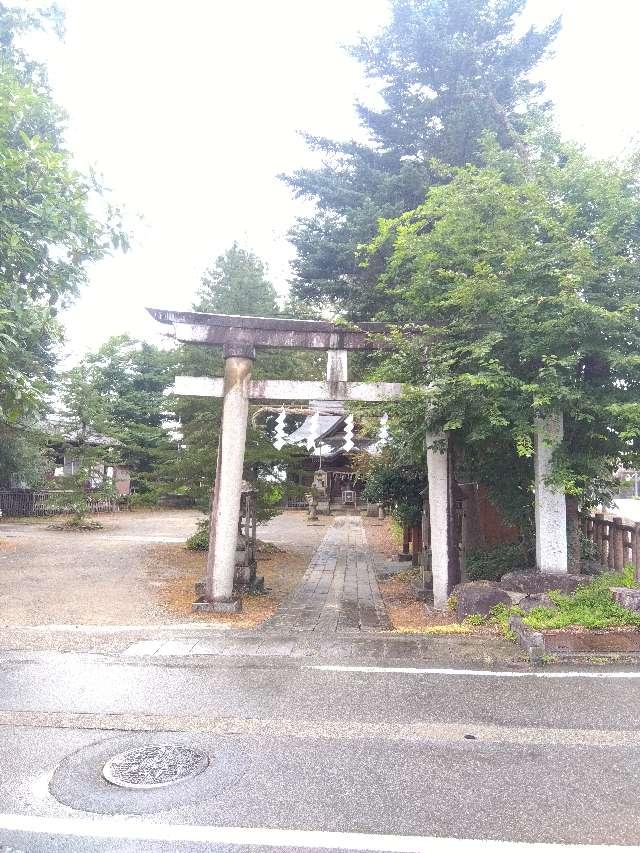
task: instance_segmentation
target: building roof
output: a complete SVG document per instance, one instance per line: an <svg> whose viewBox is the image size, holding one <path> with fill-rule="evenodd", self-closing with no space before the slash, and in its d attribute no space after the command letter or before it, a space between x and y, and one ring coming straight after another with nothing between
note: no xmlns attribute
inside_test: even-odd
<svg viewBox="0 0 640 853"><path fill-rule="evenodd" d="M83 432L79 430L66 435L66 440L72 444L81 443L85 445L96 447L114 447L122 444L119 440L101 433L91 431Z"/></svg>
<svg viewBox="0 0 640 853"><path fill-rule="evenodd" d="M318 418L318 435L316 435L316 442L327 437L344 422L344 415L326 414L320 414ZM297 429L287 437L287 443L294 445L305 442L311 434L313 416L308 416L299 428Z"/></svg>
<svg viewBox="0 0 640 853"><path fill-rule="evenodd" d="M316 455L320 455L317 448L322 446L322 458L330 459L347 452L342 449L344 444L344 425L346 414L342 402L310 401L310 407L318 411L318 420L316 440ZM287 443L291 445L304 444L311 433L313 416L308 416L301 426L287 437ZM354 434L353 439L355 446L352 450L359 451L365 450L374 443L374 439L359 437Z"/></svg>

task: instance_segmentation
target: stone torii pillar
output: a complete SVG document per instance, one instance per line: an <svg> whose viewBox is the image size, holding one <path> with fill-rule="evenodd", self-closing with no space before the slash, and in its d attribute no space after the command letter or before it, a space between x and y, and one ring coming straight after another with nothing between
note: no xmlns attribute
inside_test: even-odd
<svg viewBox="0 0 640 853"><path fill-rule="evenodd" d="M453 586L460 582L460 561L458 543L455 536L456 526L454 522L455 502L452 457L450 450L450 436L445 433L432 434L426 433L428 482L430 538L431 542L431 562L433 585L434 609L444 610Z"/></svg>
<svg viewBox="0 0 640 853"><path fill-rule="evenodd" d="M223 351L225 362L223 397L223 408L214 496L212 503L210 525L210 545L207 564L231 566L231 572L217 573L207 570L205 582L205 597L209 602L232 602L238 523L240 508L245 449L245 441L237 438L246 434L252 366L255 359L255 349L250 345L232 345L226 344Z"/></svg>
<svg viewBox="0 0 640 853"><path fill-rule="evenodd" d="M372 340L372 335L385 335L389 330L381 323L362 323L353 329L328 322L167 311L147 309L156 320L172 326L177 340L186 343L223 347L225 362L224 379L203 377L176 377L175 390L177 394L224 398L216 477L211 509L210 540L205 587L205 602L198 603L198 609L209 609L215 612L237 612L241 605L233 595L236 546L249 400L288 401L298 400L379 402L401 398L403 391L402 383L365 383L348 381L348 350L376 350L386 348L388 343ZM327 351L327 372L325 381L252 380L251 375L256 348L322 349Z"/></svg>
<svg viewBox="0 0 640 853"><path fill-rule="evenodd" d="M535 475L535 506L536 566L540 572L568 573L568 566L566 500L564 492L546 482L552 471L552 461L553 453L562 441L564 432L562 412L555 412L543 418L536 418L535 425L534 459Z"/></svg>

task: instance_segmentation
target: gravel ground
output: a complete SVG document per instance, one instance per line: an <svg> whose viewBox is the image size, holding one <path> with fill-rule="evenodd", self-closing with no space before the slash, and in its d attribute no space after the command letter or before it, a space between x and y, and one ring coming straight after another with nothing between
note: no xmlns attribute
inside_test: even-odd
<svg viewBox="0 0 640 853"><path fill-rule="evenodd" d="M487 637L498 636L499 630L494 626L460 626L452 612L440 613L417 598L415 592L415 584L419 583L420 569L414 569L409 562L406 571L386 580L379 580L379 587L393 630L402 633L418 633L451 634L464 633ZM365 517L364 522L368 543L373 550L390 558L395 558L401 543L389 518L382 520Z"/></svg>
<svg viewBox="0 0 640 853"><path fill-rule="evenodd" d="M47 529L51 519L3 520L0 524L0 619L2 626L79 625L150 625L203 620L191 612L194 582L203 576L206 555L186 551L182 545L203 515L195 511L144 511L99 515L104 530L87 532L66 532ZM267 555L258 568L271 592L267 597L246 597L244 617L224 620L208 615L203 617L212 621L230 621L237 627L249 626L267 618L304 572L310 554L325 533L326 521L314 526L306 525L304 513L288 512L259 527L259 538L275 544L287 553Z"/></svg>
<svg viewBox="0 0 640 853"><path fill-rule="evenodd" d="M91 532L66 532L47 529L47 520L37 519L22 523L6 519L0 526L0 537L4 545L0 551L0 602L2 625L82 624L151 624L166 621L167 615L159 602L157 592L166 581L166 567L160 571L150 558L152 550L160 539L184 540L193 532L200 514L192 511L126 512L99 516L105 529Z"/></svg>

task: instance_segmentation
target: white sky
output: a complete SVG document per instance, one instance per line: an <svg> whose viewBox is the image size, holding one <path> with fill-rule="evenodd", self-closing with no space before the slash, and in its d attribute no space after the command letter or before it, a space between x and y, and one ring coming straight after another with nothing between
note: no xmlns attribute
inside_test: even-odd
<svg viewBox="0 0 640 853"><path fill-rule="evenodd" d="M56 98L69 113L68 143L81 166L95 163L134 226L134 245L130 253L109 258L91 267L91 284L66 316L69 350L74 357L121 332L157 341L159 330L143 309L147 306L188 309L203 271L235 238L264 258L277 289L285 292L292 250L285 235L301 206L275 176L312 161L296 131L303 130L344 139L358 132L352 103L365 87L358 65L340 49L360 32L373 33L385 22L387 0L180 0L58 0L67 13L67 36L63 45L38 42L41 54L48 64ZM554 57L542 70L561 130L599 156L614 156L629 149L640 128L639 65L640 1L629 0L530 0L526 19L542 24L561 12L565 23Z"/></svg>

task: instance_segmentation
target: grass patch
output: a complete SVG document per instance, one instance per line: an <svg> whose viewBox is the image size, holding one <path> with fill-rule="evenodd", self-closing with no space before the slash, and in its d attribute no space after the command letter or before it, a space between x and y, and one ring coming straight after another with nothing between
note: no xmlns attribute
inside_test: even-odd
<svg viewBox="0 0 640 853"><path fill-rule="evenodd" d="M472 632L471 627L462 623L449 623L451 624L411 627L399 627L394 629L394 633L427 634L439 635L444 634L468 634Z"/></svg>
<svg viewBox="0 0 640 853"><path fill-rule="evenodd" d="M515 636L510 628L508 620L510 615L517 613L523 615L524 612L515 607L509 607L504 604L499 604L491 609L490 621L494 624L498 626L502 634L508 639L515 640Z"/></svg>
<svg viewBox="0 0 640 853"><path fill-rule="evenodd" d="M102 530L104 527L102 523L98 521L89 519L83 515L79 514L75 514L64 521L51 523L47 525L47 529L62 531L89 531Z"/></svg>
<svg viewBox="0 0 640 853"><path fill-rule="evenodd" d="M475 626L480 626L488 624L488 619L486 616L479 614L471 614L464 617L463 624Z"/></svg>
<svg viewBox="0 0 640 853"><path fill-rule="evenodd" d="M497 605L491 612L491 620L499 626L505 636L512 636L508 623L509 616L513 614L521 615L525 624L534 629L559 629L571 627L583 627L589 629L602 629L620 627L640 627L640 612L632 611L622 607L614 599L608 587L636 587L633 567L629 566L620 573L605 573L598 576L590 584L580 587L572 594L566 595L556 591L549 592L549 596L556 605L556 608L536 608L527 613L515 606Z"/></svg>
<svg viewBox="0 0 640 853"><path fill-rule="evenodd" d="M633 567L627 567L623 572L616 574L608 573L597 576L591 584L579 588L572 595L564 595L558 592L549 592L558 609L536 608L524 617L524 623L535 629L552 628L562 628L570 626L580 626L593 629L628 626L640 626L640 612L632 611L622 607L614 599L608 588L612 586L625 587L636 587Z"/></svg>

